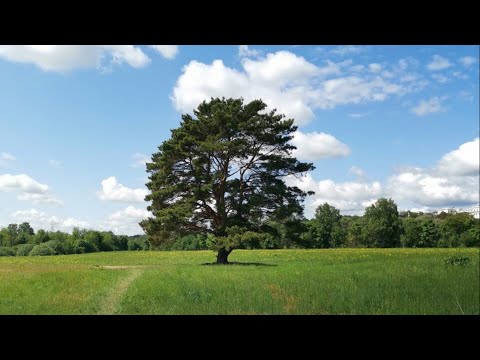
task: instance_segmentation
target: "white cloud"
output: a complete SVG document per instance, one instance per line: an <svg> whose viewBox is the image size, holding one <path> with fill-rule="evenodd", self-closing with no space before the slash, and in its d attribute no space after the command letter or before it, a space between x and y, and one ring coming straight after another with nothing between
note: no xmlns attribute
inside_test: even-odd
<svg viewBox="0 0 480 360"><path fill-rule="evenodd" d="M339 105L354 104L375 101L383 101L391 95L401 95L407 92L417 90L421 84L411 84L407 87L386 80L379 74L368 73L364 75L340 76L350 68L351 61L345 61L338 63L327 61L323 67L319 67L288 51L279 51L258 59L242 58L242 70L238 70L225 66L222 60L215 60L210 64L206 64L193 60L183 68L183 72L177 80L171 98L175 108L179 111L191 113L203 100L207 100L211 97L242 97L247 101L261 98L268 105L269 109L276 108L280 112L296 120L299 125L304 124L313 118L315 108L332 109Z"/></svg>
<svg viewBox="0 0 480 360"><path fill-rule="evenodd" d="M355 65L350 67L350 70L354 72L360 72L364 70L365 68L365 66L360 64L361 65Z"/></svg>
<svg viewBox="0 0 480 360"><path fill-rule="evenodd" d="M471 141L460 145L458 149L452 151L444 155L435 166L429 169L415 168L405 169L389 178L387 187L389 193L396 199L409 201L424 206L454 206L460 204L469 204L478 203L480 183L479 172L480 168L479 161L479 154L480 148L479 137Z"/></svg>
<svg viewBox="0 0 480 360"><path fill-rule="evenodd" d="M0 176L0 191L10 192L13 191L19 191L27 193L31 193L42 194L47 193L49 189L48 185L40 183L28 176L24 174L16 175L4 174Z"/></svg>
<svg viewBox="0 0 480 360"><path fill-rule="evenodd" d="M398 67L399 65L400 69L405 70L407 69L409 64L408 65L408 60L406 59L400 59L398 62Z"/></svg>
<svg viewBox="0 0 480 360"><path fill-rule="evenodd" d="M148 189L132 189L125 186L117 182L116 177L112 176L101 182L102 186L102 190L96 193L101 200L115 201L132 202L144 202L144 198L148 193Z"/></svg>
<svg viewBox="0 0 480 360"><path fill-rule="evenodd" d="M443 112L447 110L442 106L441 101L439 97L434 97L428 100L421 100L419 104L411 109L412 112L419 116L422 116L427 115L432 113Z"/></svg>
<svg viewBox="0 0 480 360"><path fill-rule="evenodd" d="M239 47L239 51L238 53L240 57L254 57L259 55L259 51L253 49L249 49L248 45L240 45Z"/></svg>
<svg viewBox="0 0 480 360"><path fill-rule="evenodd" d="M101 68L105 66L105 61L109 64L119 64L126 63L135 68L146 66L151 61L148 57L139 47L131 45L0 45L0 57L9 61L34 64L45 71L64 72L79 68Z"/></svg>
<svg viewBox="0 0 480 360"><path fill-rule="evenodd" d="M157 51L159 53L164 57L167 59L174 59L178 53L179 49L177 45L150 45L150 47Z"/></svg>
<svg viewBox="0 0 480 360"><path fill-rule="evenodd" d="M449 78L446 76L439 74L432 74L431 78L432 77L435 80L440 83L445 83L449 81Z"/></svg>
<svg viewBox="0 0 480 360"><path fill-rule="evenodd" d="M439 55L433 55L432 60L427 66L428 70L433 71L437 71L445 69L450 67L453 66L451 62L446 58L443 57Z"/></svg>
<svg viewBox="0 0 480 360"><path fill-rule="evenodd" d="M136 168L141 167L145 167L147 162L151 162L151 158L147 155L140 153L136 153L132 155L133 163L129 166Z"/></svg>
<svg viewBox="0 0 480 360"><path fill-rule="evenodd" d="M349 173L356 176L360 178L365 178L366 176L366 174L364 170L356 166L352 166L349 170Z"/></svg>
<svg viewBox="0 0 480 360"><path fill-rule="evenodd" d="M340 141L330 134L313 132L309 133L304 133L298 130L294 135L291 143L298 148L292 152L292 155L301 160L310 161L314 161L328 158L332 158L348 156L350 154L350 150L348 146Z"/></svg>
<svg viewBox="0 0 480 360"><path fill-rule="evenodd" d="M311 175L307 173L306 177L296 178L292 176L287 177L286 181L289 186L296 186L305 191L314 191L315 195L307 197L305 212L305 216L308 218L312 217L317 207L326 202L342 211L342 213L360 213L368 206L382 196L383 193L381 184L377 181L371 183L361 182L352 182L336 183L329 179L327 180L315 181Z"/></svg>
<svg viewBox="0 0 480 360"><path fill-rule="evenodd" d="M63 205L62 201L54 197L50 192L49 186L38 182L26 174L14 175L8 174L0 175L0 192L19 192L17 199L21 201L30 201L36 204L41 203L55 205Z"/></svg>
<svg viewBox="0 0 480 360"><path fill-rule="evenodd" d="M460 58L459 61L463 66L468 68L469 67L474 64L477 60L477 59L471 56L467 56Z"/></svg>
<svg viewBox="0 0 480 360"><path fill-rule="evenodd" d="M377 63L373 63L369 64L369 70L374 73L379 73L382 69L382 65Z"/></svg>
<svg viewBox="0 0 480 360"><path fill-rule="evenodd" d="M389 194L399 201L405 200L428 206L444 206L454 204L473 203L478 202L479 196L479 184L478 177L470 176L453 176L449 177L443 176L439 176L422 169L417 169L417 171L408 171L397 174L389 178L387 190Z"/></svg>
<svg viewBox="0 0 480 360"><path fill-rule="evenodd" d="M8 161L12 161L16 160L15 156L12 155L12 154L5 152L1 152L0 155L0 159L3 160Z"/></svg>
<svg viewBox="0 0 480 360"><path fill-rule="evenodd" d="M150 212L144 209L139 209L132 206L129 206L123 210L118 211L108 216L107 221L106 219L104 228L111 230L116 234L134 235L139 234L143 234L143 231L139 225L138 225L141 220L146 219L152 215Z"/></svg>
<svg viewBox="0 0 480 360"><path fill-rule="evenodd" d="M480 170L479 159L480 147L479 138L477 138L472 141L467 142L459 146L459 148L448 153L443 156L438 163L437 168L440 174L447 175L478 175Z"/></svg>
<svg viewBox="0 0 480 360"><path fill-rule="evenodd" d="M35 204L47 204L56 205L58 206L63 205L63 202L52 195L47 193L22 193L17 196L17 199L21 201L29 201Z"/></svg>
<svg viewBox="0 0 480 360"><path fill-rule="evenodd" d="M52 216L34 209L28 210L22 210L16 211L10 215L15 221L19 223L24 222L29 222L30 224L36 231L40 229L49 230L59 230L67 232L71 232L74 227L85 228L89 228L89 223L85 221L80 220L69 217L70 218L61 218L56 216Z"/></svg>
<svg viewBox="0 0 480 360"><path fill-rule="evenodd" d="M452 74L455 78L463 80L467 80L469 79L468 75L465 74L459 71L455 71L457 72L453 72Z"/></svg>
<svg viewBox="0 0 480 360"><path fill-rule="evenodd" d="M55 167L60 167L62 163L59 161L51 159L50 161L49 159L49 162L50 166Z"/></svg>
<svg viewBox="0 0 480 360"><path fill-rule="evenodd" d="M352 45L342 45L344 46L339 46L334 49L331 50L330 53L336 55L343 56L361 53L364 49L363 47Z"/></svg>

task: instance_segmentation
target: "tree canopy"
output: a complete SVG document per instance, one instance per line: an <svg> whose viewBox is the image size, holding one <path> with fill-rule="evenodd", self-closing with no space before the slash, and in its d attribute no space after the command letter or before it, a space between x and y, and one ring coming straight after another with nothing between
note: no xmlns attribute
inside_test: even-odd
<svg viewBox="0 0 480 360"><path fill-rule="evenodd" d="M217 263L227 263L228 254L243 242L263 237L269 220L280 221L304 216L301 203L308 194L297 187L286 186L285 177L289 175L298 175L314 169L313 164L298 161L291 153L295 148L290 142L296 129L293 119L287 119L274 110L266 112L267 105L260 100L244 103L243 99L212 99L208 102L203 101L194 112L194 117L184 113L180 126L172 131L171 138L159 145L159 152L152 155L152 162L147 163L147 170L150 174L147 186L151 193L145 199L152 202L148 209L154 216L140 223L152 242L165 242L173 235L201 233L211 234L211 246L218 251Z"/></svg>

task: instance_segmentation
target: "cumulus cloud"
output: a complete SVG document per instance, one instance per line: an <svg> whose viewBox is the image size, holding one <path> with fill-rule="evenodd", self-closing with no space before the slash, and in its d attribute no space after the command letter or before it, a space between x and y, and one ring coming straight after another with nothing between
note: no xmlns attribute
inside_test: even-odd
<svg viewBox="0 0 480 360"><path fill-rule="evenodd" d="M259 55L259 51L252 49L249 48L248 45L241 45L240 44L238 53L240 57L254 57Z"/></svg>
<svg viewBox="0 0 480 360"><path fill-rule="evenodd" d="M328 61L322 66L317 66L288 51L279 51L258 59L242 58L242 70L227 67L222 60L214 60L210 65L194 60L185 66L181 75L177 80L171 98L175 108L179 111L191 113L203 100L207 100L211 97L242 97L247 101L262 98L270 108L276 108L280 112L296 120L298 124L305 124L313 118L315 109L332 109L340 105L353 104L368 102L383 101L392 95L400 95L417 90L424 85L415 82L406 86L397 84L377 73L366 73L361 76L357 73L353 75L344 74L351 68L351 61L337 62Z"/></svg>
<svg viewBox="0 0 480 360"><path fill-rule="evenodd" d="M443 175L478 175L480 167L479 162L480 145L478 137L472 141L467 142L459 146L459 148L448 153L443 156L438 163L437 168L438 172Z"/></svg>
<svg viewBox="0 0 480 360"><path fill-rule="evenodd" d="M19 191L29 193L35 193L39 194L46 193L49 189L48 185L39 183L35 180L27 175L23 174L18 175L4 174L0 176L0 191L10 192L11 191Z"/></svg>
<svg viewBox="0 0 480 360"><path fill-rule="evenodd" d="M298 130L294 135L291 143L298 148L291 154L301 160L309 161L313 161L330 158L344 157L350 155L350 150L348 146L340 141L330 134L313 132L309 133L304 133Z"/></svg>
<svg viewBox="0 0 480 360"><path fill-rule="evenodd" d="M431 99L427 100L421 100L419 104L411 109L412 112L419 116L422 116L434 113L443 112L447 110L442 106L440 97L432 97Z"/></svg>
<svg viewBox="0 0 480 360"><path fill-rule="evenodd" d="M116 212L108 216L104 227L112 231L116 234L121 234L130 235L143 234L143 229L138 225L140 221L146 219L152 215L148 210L136 208L132 206L128 206L128 207L122 210Z"/></svg>
<svg viewBox="0 0 480 360"><path fill-rule="evenodd" d="M130 166L136 168L141 167L145 167L146 165L145 166L146 163L151 161L151 158L147 155L140 153L136 153L132 155L132 157L133 161Z"/></svg>
<svg viewBox="0 0 480 360"><path fill-rule="evenodd" d="M25 174L16 175L4 174L0 176L0 192L20 192L16 199L23 201L30 201L36 204L42 203L56 205L62 205L63 202L54 197L51 193L48 185L42 184Z"/></svg>
<svg viewBox="0 0 480 360"><path fill-rule="evenodd" d="M478 202L479 196L479 184L478 177L470 176L439 176L422 169L418 169L415 171L407 171L391 176L388 181L387 191L395 200L400 201L404 200L427 206L443 206Z"/></svg>
<svg viewBox="0 0 480 360"><path fill-rule="evenodd" d="M463 66L468 68L469 67L475 63L477 61L475 57L470 56L467 56L460 58L459 61Z"/></svg>
<svg viewBox="0 0 480 360"><path fill-rule="evenodd" d="M382 196L383 192L381 184L377 181L369 183L365 182L349 182L337 183L330 179L317 181L309 174L299 178L291 176L287 177L286 181L289 186L296 186L305 191L314 191L315 195L308 197L306 202L305 215L308 218L312 217L317 207L326 202L342 211L342 213L360 213L368 206Z"/></svg>
<svg viewBox="0 0 480 360"><path fill-rule="evenodd" d="M150 45L151 49L152 48L159 53L164 57L167 59L174 59L178 53L179 49L177 45Z"/></svg>
<svg viewBox="0 0 480 360"><path fill-rule="evenodd" d="M138 47L133 45L0 45L0 57L9 61L16 62L33 64L45 71L62 72L66 72L74 69L89 68L102 68L108 65L125 63L135 68L139 68L147 65L150 61L149 57Z"/></svg>
<svg viewBox="0 0 480 360"><path fill-rule="evenodd" d="M480 168L479 161L479 153L480 149L479 138L477 138L472 141L464 143L454 150L446 154L440 159L436 165L429 169L418 168L406 169L401 171L389 178L387 187L390 194L400 200L407 200L425 206L453 206L457 205L478 203L480 183L479 172Z"/></svg>
<svg viewBox="0 0 480 360"><path fill-rule="evenodd" d="M117 182L116 177L112 176L101 182L102 186L102 190L96 193L101 200L113 201L132 202L144 202L144 198L148 193L148 189L132 189L125 186Z"/></svg>
<svg viewBox="0 0 480 360"><path fill-rule="evenodd" d="M451 62L446 58L443 57L439 55L433 55L431 62L427 65L427 69L431 71L437 71L445 69L450 67L453 66Z"/></svg>
<svg viewBox="0 0 480 360"><path fill-rule="evenodd" d="M49 230L59 230L67 232L71 232L74 227L83 228L89 228L90 226L88 222L69 217L70 218L63 218L46 214L45 212L41 212L35 209L28 210L22 210L16 211L10 215L17 223L25 222L29 222L30 224L36 231L40 229Z"/></svg>

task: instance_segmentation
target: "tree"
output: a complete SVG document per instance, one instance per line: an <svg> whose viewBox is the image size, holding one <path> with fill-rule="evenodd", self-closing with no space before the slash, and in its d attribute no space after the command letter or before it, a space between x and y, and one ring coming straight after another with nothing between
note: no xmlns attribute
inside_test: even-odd
<svg viewBox="0 0 480 360"><path fill-rule="evenodd" d="M314 220L315 232L317 239L317 247L324 248L329 248L334 246L333 240L333 236L335 232L335 240L340 241L341 233L340 222L341 216L338 209L332 206L327 203L325 203L317 207Z"/></svg>
<svg viewBox="0 0 480 360"><path fill-rule="evenodd" d="M363 221L363 217L355 216L345 216L341 218L347 224L345 243L346 247L359 247L363 246L363 237L362 230L364 226Z"/></svg>
<svg viewBox="0 0 480 360"><path fill-rule="evenodd" d="M419 243L422 231L421 221L417 218L412 217L402 218L402 226L403 232L401 236L401 242L402 246L407 247L418 247L418 243Z"/></svg>
<svg viewBox="0 0 480 360"><path fill-rule="evenodd" d="M397 206L392 199L379 198L376 203L367 208L366 208L364 217L365 223L365 240L369 246L385 248L390 247L396 247L400 246L400 230L401 228Z"/></svg>
<svg viewBox="0 0 480 360"><path fill-rule="evenodd" d="M182 115L182 121L179 128L172 130L171 138L162 143L158 153L153 154L151 163L147 163L147 170L150 174L147 186L151 193L145 198L153 203L147 208L153 213L152 217L140 223L152 243L164 242L175 236L199 233L213 234L212 248L217 251L217 264L227 264L230 252L246 241L256 241L264 235L261 229L269 219L279 221L288 218L303 218L303 208L301 204L307 194L297 187L287 186L284 180L287 175L295 176L314 169L313 164L300 162L290 154L296 148L289 143L298 127L293 125L293 119L284 119L285 115L278 115L275 110L266 113L266 105L259 99L244 105L243 99L212 99L208 102L202 102L194 112L195 118L187 114Z"/></svg>
<svg viewBox="0 0 480 360"><path fill-rule="evenodd" d="M438 241L440 237L439 231L437 226L432 219L424 219L421 227L420 242L419 247L436 247Z"/></svg>
<svg viewBox="0 0 480 360"><path fill-rule="evenodd" d="M28 222L24 222L18 226L18 231L19 233L23 233L27 235L34 235L34 230L30 225Z"/></svg>

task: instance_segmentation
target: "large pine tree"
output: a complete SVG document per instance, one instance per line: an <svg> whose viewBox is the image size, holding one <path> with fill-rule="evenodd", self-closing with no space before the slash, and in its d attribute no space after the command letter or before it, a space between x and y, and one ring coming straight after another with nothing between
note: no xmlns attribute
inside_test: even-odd
<svg viewBox="0 0 480 360"><path fill-rule="evenodd" d="M287 186L284 180L287 175L296 175L315 169L311 163L302 163L290 155L295 148L290 142L297 127L293 125L293 119L287 119L275 111L265 112L266 106L260 99L244 104L242 99L212 99L208 102L202 102L194 112L195 117L184 114L179 128L172 130L172 136L159 147L159 152L152 155L152 162L147 164L147 170L150 174L147 186L151 193L145 199L152 202L148 209L153 213L153 217L142 221L141 225L152 241L159 242L181 235L195 233L210 233L214 250L218 250L217 263L226 264L229 253L243 242L260 235L267 220L272 219L278 220L303 217L302 202L307 194L297 187Z"/></svg>

